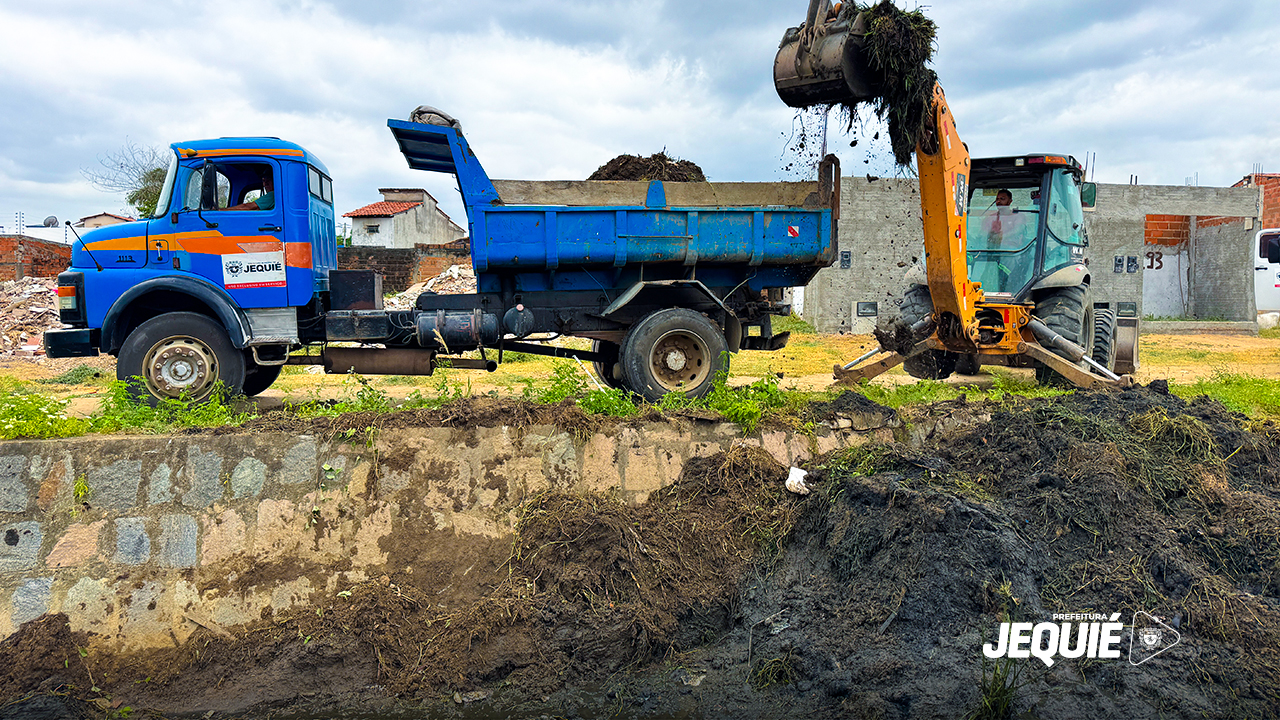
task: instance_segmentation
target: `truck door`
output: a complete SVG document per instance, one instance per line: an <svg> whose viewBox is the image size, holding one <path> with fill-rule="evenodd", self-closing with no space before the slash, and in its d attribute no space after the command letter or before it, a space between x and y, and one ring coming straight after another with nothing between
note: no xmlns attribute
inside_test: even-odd
<svg viewBox="0 0 1280 720"><path fill-rule="evenodd" d="M227 291L241 308L282 307L288 305L285 268L283 195L275 189L282 180L280 164L266 157L216 159L218 189L216 210L197 211L202 183L200 168L204 161L194 162L186 196L188 211L181 214L171 244L181 246L190 255L191 269ZM151 241L152 259L164 257L164 248L156 248L157 239Z"/></svg>

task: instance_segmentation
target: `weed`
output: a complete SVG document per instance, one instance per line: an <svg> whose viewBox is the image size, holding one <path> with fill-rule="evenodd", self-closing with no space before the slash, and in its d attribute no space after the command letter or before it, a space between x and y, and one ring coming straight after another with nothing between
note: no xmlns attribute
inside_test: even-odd
<svg viewBox="0 0 1280 720"><path fill-rule="evenodd" d="M87 476L83 473L76 477L73 487L73 494L76 504L81 504L87 501L91 494L91 489L87 482Z"/></svg>
<svg viewBox="0 0 1280 720"><path fill-rule="evenodd" d="M229 398L226 388L219 382L205 401L197 403L184 398L169 398L158 400L155 406L139 400L131 389L143 379L134 377L128 383L114 380L98 411L91 419L92 430L96 432L115 432L126 429L160 433L179 427L210 427L242 424L255 416L234 409L228 404Z"/></svg>
<svg viewBox="0 0 1280 720"><path fill-rule="evenodd" d="M727 383L728 371L720 371L716 376L712 389L700 404L721 414L724 418L741 426L745 432L753 432L766 411L782 407L787 404L786 393L779 387L777 375L770 373L749 385L738 388L728 388Z"/></svg>
<svg viewBox="0 0 1280 720"><path fill-rule="evenodd" d="M0 388L0 439L7 440L21 437L36 438L52 438L84 435L90 428L89 423L81 419L68 417L66 413L66 402L35 393L26 392L15 383L12 389Z"/></svg>
<svg viewBox="0 0 1280 720"><path fill-rule="evenodd" d="M44 384L83 384L102 377L101 372L90 366L81 364L71 369L54 378L40 379L35 381Z"/></svg>
<svg viewBox="0 0 1280 720"><path fill-rule="evenodd" d="M582 394L587 389L587 384L574 364L567 361L559 361L554 364L549 386L544 388L540 391L534 391L531 384L526 386L525 397L543 404L554 404L571 397Z"/></svg>
<svg viewBox="0 0 1280 720"><path fill-rule="evenodd" d="M628 393L622 390L613 388L588 391L585 396L578 400L578 405L585 411L589 413L606 415L616 417L630 417L638 414L638 409Z"/></svg>
<svg viewBox="0 0 1280 720"><path fill-rule="evenodd" d="M1027 681L1022 678L1022 666L1017 660L1010 658L1002 658L991 662L984 656L982 663L982 677L980 683L981 696L978 705L965 716L966 720L1004 720L1009 717L1018 691Z"/></svg>
<svg viewBox="0 0 1280 720"><path fill-rule="evenodd" d="M751 672L750 683L755 690L762 691L772 687L794 683L798 678L791 651L785 655L761 661Z"/></svg>

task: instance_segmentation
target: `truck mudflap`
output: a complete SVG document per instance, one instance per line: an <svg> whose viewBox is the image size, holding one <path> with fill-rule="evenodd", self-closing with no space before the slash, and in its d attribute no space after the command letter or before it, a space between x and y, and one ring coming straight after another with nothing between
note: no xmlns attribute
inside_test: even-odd
<svg viewBox="0 0 1280 720"><path fill-rule="evenodd" d="M46 354L50 358L94 357L99 355L98 344L98 330L86 328L72 328L51 330L46 331L43 336Z"/></svg>

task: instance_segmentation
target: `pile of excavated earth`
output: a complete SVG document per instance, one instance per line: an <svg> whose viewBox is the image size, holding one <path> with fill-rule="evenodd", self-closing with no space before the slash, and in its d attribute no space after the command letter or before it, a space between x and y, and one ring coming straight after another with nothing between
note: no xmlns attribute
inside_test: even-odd
<svg viewBox="0 0 1280 720"><path fill-rule="evenodd" d="M586 179L593 181L649 181L654 180L676 182L706 182L706 178L701 168L691 161L669 157L664 151L647 157L623 154L616 157L600 167Z"/></svg>
<svg viewBox="0 0 1280 720"><path fill-rule="evenodd" d="M81 642L58 616L32 621L0 647L0 699L45 694L9 707L23 709L75 686L58 706L76 713L76 696L94 684L141 707L198 707L199 699L308 713L387 712L394 706L479 717L679 717L954 718L1007 702L1009 717L1229 718L1271 716L1280 702L1280 427L1234 414L1209 398L1186 402L1155 385L1110 392L1081 392L1045 399L942 403L895 412L850 391L787 422L816 424L874 411L896 428L898 443L862 445L811 460L808 496L785 491L787 470L761 449L746 445L687 464L679 480L635 507L605 495L544 493L518 508L513 544L476 561L478 593L445 609L419 578L394 576L355 585L345 601L236 630L230 637L200 630L183 647L136 656L77 658ZM1137 611L1151 612L1180 633L1180 643L1140 666L1123 659L984 660L981 650L1004 621L1048 621L1053 613L1123 613L1126 622ZM482 420L463 403L437 411L439 422ZM297 688L323 688L304 700Z"/></svg>

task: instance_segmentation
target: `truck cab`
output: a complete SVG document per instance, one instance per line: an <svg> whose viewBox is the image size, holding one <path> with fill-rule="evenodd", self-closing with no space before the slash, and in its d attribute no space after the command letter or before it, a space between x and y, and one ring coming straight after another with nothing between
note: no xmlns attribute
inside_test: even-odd
<svg viewBox="0 0 1280 720"><path fill-rule="evenodd" d="M219 379L234 391L263 389L273 381L291 346L300 342L297 310L328 290L329 272L337 262L332 182L323 162L300 146L274 138L252 137L174 143L154 218L90 231L73 248L71 267L59 276L61 320L70 328L48 333L46 340L50 357L97 355L100 351L120 356L118 372L122 379L139 375L160 395L204 398ZM134 347L158 331L180 338L153 353ZM199 330L224 337L199 339ZM178 332L185 322L191 333Z"/></svg>

